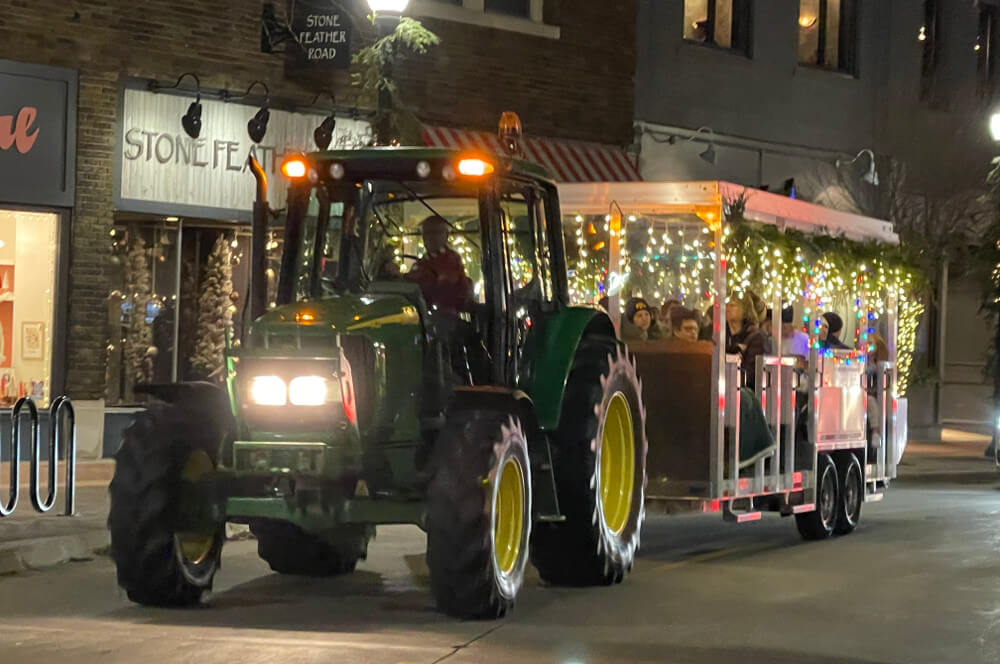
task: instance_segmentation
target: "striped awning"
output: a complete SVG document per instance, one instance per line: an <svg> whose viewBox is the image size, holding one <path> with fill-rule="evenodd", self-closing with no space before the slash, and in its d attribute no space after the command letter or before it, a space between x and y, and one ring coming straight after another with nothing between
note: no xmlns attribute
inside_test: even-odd
<svg viewBox="0 0 1000 664"><path fill-rule="evenodd" d="M586 142L524 137L521 143L525 157L548 168L558 182L630 182L641 181L636 164L623 149L614 146ZM427 146L454 149L483 150L500 153L504 149L496 134L428 125L424 125L422 134Z"/></svg>

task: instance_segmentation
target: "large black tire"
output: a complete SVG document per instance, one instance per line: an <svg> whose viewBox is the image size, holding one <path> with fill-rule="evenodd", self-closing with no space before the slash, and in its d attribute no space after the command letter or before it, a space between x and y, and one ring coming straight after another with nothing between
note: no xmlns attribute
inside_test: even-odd
<svg viewBox="0 0 1000 664"><path fill-rule="evenodd" d="M645 410L635 366L617 341L609 337L588 337L581 341L566 385L559 426L554 437L554 471L560 508L565 518L564 522L537 524L532 539L532 560L542 579L551 584L579 586L619 583L631 568L640 542L640 533L645 514L646 460L648 445L645 433ZM605 508L606 501L602 491L602 447L610 406L618 398L623 398L631 421L629 445L633 453L631 492L625 510L609 523Z"/></svg>
<svg viewBox="0 0 1000 664"><path fill-rule="evenodd" d="M523 583L531 526L531 473L526 439L518 418L507 412L478 408L452 410L436 444L432 461L434 474L429 487L427 526L428 541L427 558L432 592L439 608L450 615L468 619L492 619L504 616L512 607ZM520 499L509 500L515 491L519 493Z"/></svg>
<svg viewBox="0 0 1000 664"><path fill-rule="evenodd" d="M840 488L836 466L832 458L827 454L820 454L818 458L817 467L816 510L795 515L796 526L801 536L806 540L821 540L830 536L833 532L837 523Z"/></svg>
<svg viewBox="0 0 1000 664"><path fill-rule="evenodd" d="M343 527L326 537L320 537L306 532L294 524L281 521L255 520L249 526L258 541L258 555L276 572L282 574L323 577L353 572L359 560L366 558L368 542L374 536L374 527Z"/></svg>
<svg viewBox="0 0 1000 664"><path fill-rule="evenodd" d="M834 535L841 535L848 534L854 531L861 519L862 506L864 499L864 483L861 465L856 455L848 452L839 471L840 484L837 519L834 529Z"/></svg>
<svg viewBox="0 0 1000 664"><path fill-rule="evenodd" d="M223 435L222 425L173 405L154 403L144 412L140 412L124 433L123 443L116 455L116 469L109 488L111 504L108 522L111 538L111 556L117 567L117 581L132 601L145 605L164 606L186 606L198 603L204 592L211 589L214 575L220 564L224 533L222 521L210 532L194 534L206 545L195 544L197 557L188 557L190 534L177 532L176 526L182 487L182 477L186 474L192 479L215 468L218 445Z"/></svg>

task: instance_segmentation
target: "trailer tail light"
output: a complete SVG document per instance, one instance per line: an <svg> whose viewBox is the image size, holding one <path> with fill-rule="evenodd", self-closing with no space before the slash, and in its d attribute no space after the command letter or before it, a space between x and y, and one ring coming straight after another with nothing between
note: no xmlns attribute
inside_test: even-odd
<svg viewBox="0 0 1000 664"><path fill-rule="evenodd" d="M802 475L801 471L797 471L793 473L793 488L800 488L802 484Z"/></svg>

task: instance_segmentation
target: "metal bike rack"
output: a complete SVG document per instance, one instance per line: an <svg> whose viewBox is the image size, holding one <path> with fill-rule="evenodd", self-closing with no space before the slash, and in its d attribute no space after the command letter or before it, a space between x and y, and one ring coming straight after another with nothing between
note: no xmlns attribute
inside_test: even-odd
<svg viewBox="0 0 1000 664"><path fill-rule="evenodd" d="M26 413L30 423L31 449L30 472L30 490L33 507L40 513L49 512L55 506L58 490L59 447L64 435L64 421L68 424L70 431L66 445L66 496L64 516L75 515L76 441L75 412L70 399L61 395L53 401L49 409L50 419L48 490L46 498L42 499L40 474L41 454L41 436L37 406L31 398L25 397L18 400L11 411L12 425L10 440L10 469L8 499L6 503L0 502L0 517L10 516L17 507L19 496L21 423Z"/></svg>

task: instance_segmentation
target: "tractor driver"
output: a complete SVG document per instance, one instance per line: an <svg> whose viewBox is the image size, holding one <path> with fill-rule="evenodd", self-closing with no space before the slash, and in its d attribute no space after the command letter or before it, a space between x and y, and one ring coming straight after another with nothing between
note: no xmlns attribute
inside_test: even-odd
<svg viewBox="0 0 1000 664"><path fill-rule="evenodd" d="M424 256L415 262L410 270L406 275L406 279L419 285L429 307L445 313L454 315L472 310L473 300L472 283L466 273L460 256L448 246L449 230L449 223L440 216L432 215L421 222L423 242L426 252Z"/></svg>

